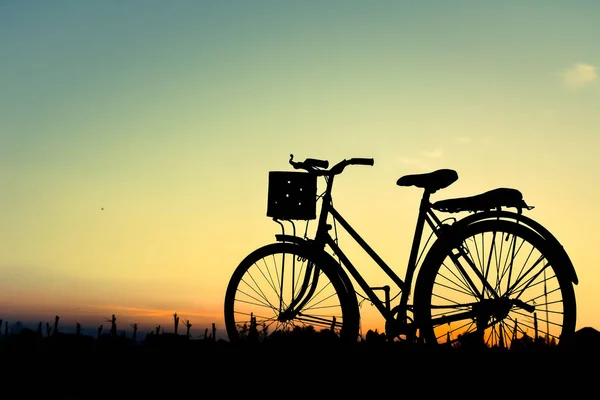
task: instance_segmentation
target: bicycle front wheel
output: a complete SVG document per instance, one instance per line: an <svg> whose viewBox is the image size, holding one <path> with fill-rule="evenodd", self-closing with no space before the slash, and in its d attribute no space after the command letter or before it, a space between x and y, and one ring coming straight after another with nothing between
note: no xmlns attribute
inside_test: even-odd
<svg viewBox="0 0 600 400"><path fill-rule="evenodd" d="M534 231L520 224L502 220L489 220L466 226L459 237L448 240L448 244L433 248L424 262L415 287L415 317L419 323L421 337L428 343L447 343L456 346L471 344L508 348L534 343L549 345L557 344L575 331L576 305L573 284L558 250Z"/></svg>
<svg viewBox="0 0 600 400"><path fill-rule="evenodd" d="M251 253L241 262L232 275L226 291L224 313L226 329L230 342L250 341L261 342L299 338L303 340L323 339L355 343L358 337L359 317L356 295L350 291L339 267L333 260L304 246L290 243L273 243L260 248Z"/></svg>

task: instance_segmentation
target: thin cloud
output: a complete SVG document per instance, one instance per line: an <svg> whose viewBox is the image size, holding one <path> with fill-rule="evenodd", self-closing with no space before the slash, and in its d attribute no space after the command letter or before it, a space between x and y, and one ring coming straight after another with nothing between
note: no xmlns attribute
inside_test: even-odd
<svg viewBox="0 0 600 400"><path fill-rule="evenodd" d="M423 153L426 157L433 158L439 158L443 157L443 150L439 148L431 151L424 151Z"/></svg>
<svg viewBox="0 0 600 400"><path fill-rule="evenodd" d="M173 316L173 310L157 309L148 308L132 307L125 306L107 305L96 305L90 304L89 307L97 309L101 309L111 311L124 311L128 316L135 317L141 316L142 317L169 317ZM191 316L200 317L206 316L206 313L202 313L186 311L176 313L179 315Z"/></svg>
<svg viewBox="0 0 600 400"><path fill-rule="evenodd" d="M552 108L543 108L545 109L540 109L537 114L537 119L540 121L544 122L548 122L554 120L557 115L557 110Z"/></svg>
<svg viewBox="0 0 600 400"><path fill-rule="evenodd" d="M460 136L455 138L456 142L463 144L467 144L472 142L472 138L470 137L464 136Z"/></svg>
<svg viewBox="0 0 600 400"><path fill-rule="evenodd" d="M427 171L431 169L431 167L420 159L404 157L401 157L397 160L401 163L411 167L409 168L413 170L423 171Z"/></svg>
<svg viewBox="0 0 600 400"><path fill-rule="evenodd" d="M402 164L413 165L422 163L421 162L421 160L417 159L404 157L400 157L399 160Z"/></svg>
<svg viewBox="0 0 600 400"><path fill-rule="evenodd" d="M598 79L598 75L596 67L592 65L588 64L581 64L576 64L569 69L564 72L564 84L568 87L575 88L588 86L596 83Z"/></svg>
<svg viewBox="0 0 600 400"><path fill-rule="evenodd" d="M430 170L431 166L421 158L399 157L399 162L406 165L411 166L412 169L421 170L425 171L426 170ZM444 154L442 149L438 148L431 151L422 151L421 154L424 157L430 159L435 159L443 157Z"/></svg>

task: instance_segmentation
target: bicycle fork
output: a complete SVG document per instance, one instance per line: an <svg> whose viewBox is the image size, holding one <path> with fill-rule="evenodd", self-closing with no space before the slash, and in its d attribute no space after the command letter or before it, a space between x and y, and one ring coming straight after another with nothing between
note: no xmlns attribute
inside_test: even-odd
<svg viewBox="0 0 600 400"><path fill-rule="evenodd" d="M312 262L308 262L306 269L303 274L302 282L297 287L295 283L296 273L296 258L293 258L291 270L292 268L291 300L289 305L284 304L283 297L284 288L282 283L280 289L280 303L278 317L279 322L284 323L294 319L303 320L306 322L310 322L322 324L329 324L332 330L336 327L341 327L341 324L338 324L334 316L331 321L314 315L306 316L300 311L305 308L315 293L317 289L319 281L320 269ZM283 276L285 272L285 266L283 266L281 280L283 281Z"/></svg>

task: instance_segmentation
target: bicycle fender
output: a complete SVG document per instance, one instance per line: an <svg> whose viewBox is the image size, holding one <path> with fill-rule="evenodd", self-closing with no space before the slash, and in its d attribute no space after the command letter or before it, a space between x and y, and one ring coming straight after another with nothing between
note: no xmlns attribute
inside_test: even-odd
<svg viewBox="0 0 600 400"><path fill-rule="evenodd" d="M561 260L572 283L578 285L578 277L573 264L568 254L562 245L552 233L538 222L522 214L503 210L500 211L492 210L487 212L475 213L470 215L446 227L446 231L440 237L441 240L445 235L453 236L453 232L482 221L493 219L512 220L516 223L523 224L544 239L550 242L553 247L557 250L557 253Z"/></svg>
<svg viewBox="0 0 600 400"><path fill-rule="evenodd" d="M297 244L308 244L307 240L301 237L292 235L282 234L276 234L275 237L277 242L289 242Z"/></svg>

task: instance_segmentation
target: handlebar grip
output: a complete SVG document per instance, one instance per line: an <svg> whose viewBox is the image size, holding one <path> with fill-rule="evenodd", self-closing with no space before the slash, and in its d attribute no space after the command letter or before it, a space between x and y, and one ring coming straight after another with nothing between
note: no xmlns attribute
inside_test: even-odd
<svg viewBox="0 0 600 400"><path fill-rule="evenodd" d="M329 162L326 160L322 160L310 158L307 158L304 162L304 164L314 167L326 169L329 165Z"/></svg>
<svg viewBox="0 0 600 400"><path fill-rule="evenodd" d="M362 165L373 166L374 164L374 159L372 158L353 158L350 160L350 164L357 165Z"/></svg>

